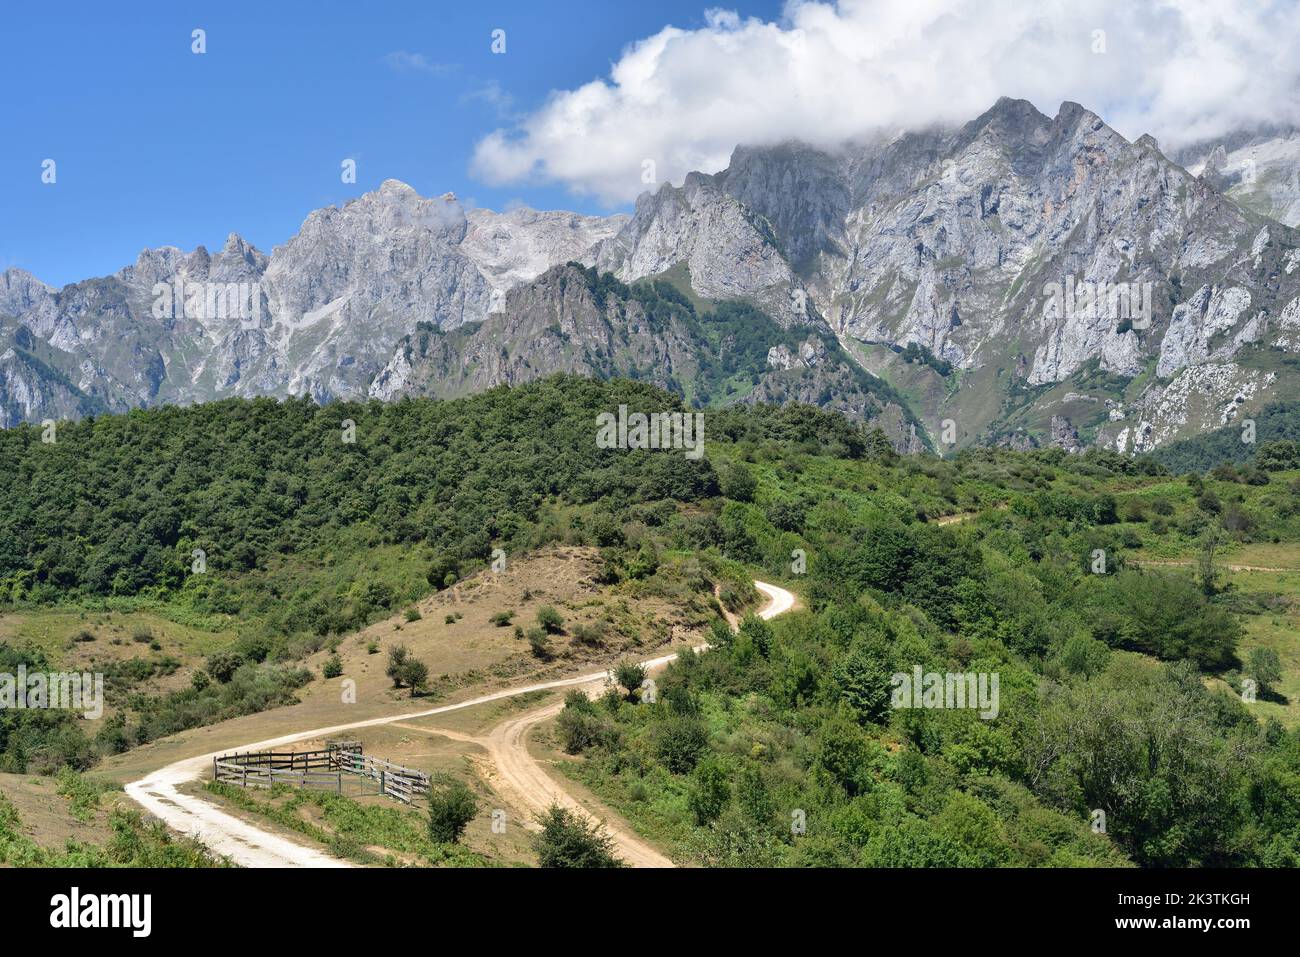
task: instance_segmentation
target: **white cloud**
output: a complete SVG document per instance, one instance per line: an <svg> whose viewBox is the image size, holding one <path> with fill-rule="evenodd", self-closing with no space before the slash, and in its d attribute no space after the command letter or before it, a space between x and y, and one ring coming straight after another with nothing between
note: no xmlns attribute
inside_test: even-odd
<svg viewBox="0 0 1300 957"><path fill-rule="evenodd" d="M641 178L643 160L654 160L659 180L678 182L689 170L722 170L736 144L761 145L793 137L828 146L875 131L961 123L977 117L1003 95L1028 99L1051 116L1064 99L1080 102L1131 138L1150 131L1167 147L1266 122L1299 123L1300 18L1291 0L789 0L780 23L742 18L730 11L707 10L703 27L689 31L670 27L626 47L606 78L552 94L541 108L478 142L473 163L474 173L490 183L557 182L612 203L629 201L646 188ZM1104 53L1093 52L1101 37L1104 30Z"/></svg>

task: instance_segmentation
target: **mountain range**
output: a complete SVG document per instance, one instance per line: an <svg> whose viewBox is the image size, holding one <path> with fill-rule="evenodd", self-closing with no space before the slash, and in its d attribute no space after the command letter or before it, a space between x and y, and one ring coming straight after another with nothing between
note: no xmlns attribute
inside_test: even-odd
<svg viewBox="0 0 1300 957"><path fill-rule="evenodd" d="M882 428L900 450L949 449L977 443L1141 451L1251 416L1270 401L1300 397L1300 132L1283 129L1246 132L1165 154L1150 135L1130 142L1081 105L1067 102L1050 118L1024 100L1004 99L964 126L871 136L830 149L794 142L736 149L726 170L645 192L631 214L602 217L560 212L467 208L452 195L426 199L395 179L345 205L313 211L293 237L266 255L232 233L220 251L149 248L119 273L54 289L18 268L0 274L0 426L233 396L308 394L321 402L344 397L454 396L561 372L641 378L677 392L694 404L799 400L835 409Z"/></svg>

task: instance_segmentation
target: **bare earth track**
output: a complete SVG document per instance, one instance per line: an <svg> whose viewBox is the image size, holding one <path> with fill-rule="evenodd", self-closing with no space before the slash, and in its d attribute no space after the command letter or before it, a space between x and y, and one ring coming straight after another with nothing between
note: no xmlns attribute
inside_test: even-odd
<svg viewBox="0 0 1300 957"><path fill-rule="evenodd" d="M180 786L199 780L212 764L216 752L175 762L125 786L130 797L175 830L198 839L216 853L246 867L341 867L350 865L322 852L269 832L225 812L199 795L180 792ZM553 702L519 716L512 717L476 741L486 748L501 785L524 806L538 812L555 803L591 816L563 787L547 774L526 748L530 730L559 712L563 702ZM412 712L323 728L318 728L226 749L242 751L267 750L303 740L326 737L347 731L429 717L537 691L583 686L590 695L608 682L608 671L603 672L519 687L420 712ZM622 827L606 825L620 857L634 866L669 867L673 862ZM768 620L792 609L796 596L781 587L756 581L754 585L770 599L758 615ZM648 671L663 667L678 656L674 653L641 663ZM422 729L429 733L442 734L437 729Z"/></svg>

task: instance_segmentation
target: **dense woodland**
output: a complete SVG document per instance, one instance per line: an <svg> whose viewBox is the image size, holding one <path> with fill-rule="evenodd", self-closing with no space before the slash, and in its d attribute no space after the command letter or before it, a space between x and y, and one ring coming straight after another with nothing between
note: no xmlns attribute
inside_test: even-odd
<svg viewBox="0 0 1300 957"><path fill-rule="evenodd" d="M684 555L739 566L795 589L808 607L767 624L750 616L735 636L718 620L712 649L662 674L655 703L638 701L632 672L624 690L594 704L572 697L558 726L565 748L586 758L572 772L680 857L709 865L1300 865L1300 732L1257 717L1229 688L1257 668L1239 652L1244 620L1261 611L1223 582L1213 555L1234 542L1300 542L1300 482L1293 447L1266 441L1247 464L1178 474L1156 459L976 449L947 460L896 456L882 436L810 407L739 407L706 413L706 458L596 448L595 415L623 404L648 412L680 408L681 398L637 384L558 377L460 400L329 404L264 399L151 410L60 425L52 445L32 426L0 433L0 608L151 606L191 622L237 622L237 638L193 687L158 698L135 697L116 723L90 738L73 717L41 712L0 712L0 770L59 770L179 729L284 702L312 675L295 664L306 653L482 566L495 546L514 552L557 540L601 547L607 584L631 588L680 571ZM925 671L999 673L1001 706L993 721L967 711L890 708L890 674ZM1128 559L1136 549L1204 555L1197 568L1142 568ZM0 645L0 670L41 660L33 649ZM1106 812L1105 835L1088 827L1096 809ZM969 512L969 521L940 526L937 517ZM194 549L203 550L206 570L194 572Z"/></svg>

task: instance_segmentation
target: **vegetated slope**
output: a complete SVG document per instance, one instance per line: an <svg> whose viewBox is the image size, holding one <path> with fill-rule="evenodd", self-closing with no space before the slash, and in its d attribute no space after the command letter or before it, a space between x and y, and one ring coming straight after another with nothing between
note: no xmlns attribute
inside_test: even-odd
<svg viewBox="0 0 1300 957"><path fill-rule="evenodd" d="M582 732L566 742L591 756L589 783L627 817L703 863L1072 864L1128 859L1141 864L1296 865L1300 737L1204 680L1214 674L1235 689L1252 673L1237 648L1243 616L1264 613L1209 573L1136 567L1132 554L1195 555L1255 541L1300 542L1300 484L1294 471L1269 472L1266 486L1212 476L1174 479L1154 460L1100 452L972 450L948 460L897 456L886 439L834 414L799 405L732 407L706 412L707 458L595 448L595 415L624 402L643 411L680 407L680 399L642 384L562 376L460 400L332 405L260 400L134 413L61 427L56 445L42 445L35 427L0 435L7 601L165 601L200 616L226 611L246 622L234 679L184 693L185 718L202 721L226 707L275 703L275 682L256 656L290 658L404 597L401 583L423 592L483 563L495 541L510 549L559 539L603 548L603 580L633 590L649 587L659 567L682 556L681 575L703 576L705 561L749 568L799 590L810 610L717 639L724 647L671 670L653 706L609 700L567 720ZM890 676L914 669L1000 674L999 714L889 707ZM76 756L75 722L46 727L27 712L0 713L0 753ZM192 547L202 541L211 553L208 572L186 575ZM979 518L940 528L925 519L974 510ZM1105 810L1109 842L1087 829L1092 811ZM392 566L371 561L396 546L406 557ZM806 833L791 832L793 811L804 811ZM345 418L356 424L356 443L342 442Z"/></svg>
<svg viewBox="0 0 1300 957"><path fill-rule="evenodd" d="M1202 472L1226 463L1262 463L1263 468L1275 460L1288 462L1294 467L1296 456L1296 443L1300 441L1300 402L1267 404L1253 420L1254 427L1252 432L1244 421L1160 448L1153 453L1154 458L1172 471L1180 473L1190 471Z"/></svg>
<svg viewBox="0 0 1300 957"><path fill-rule="evenodd" d="M672 519L681 548L720 506L718 478L707 458L692 460L681 451L633 452L596 446L596 415L625 405L647 412L681 409L680 399L643 384L561 377L454 401L415 400L318 406L309 400L231 400L207 406L163 408L60 425L55 443L42 443L40 427L22 427L0 434L0 609L139 609L235 635L233 644L213 651L192 685L164 695L135 694L142 680L177 663L137 645L143 655L106 669L110 704L120 709L89 738L71 714L0 711L0 771L90 766L97 758L179 730L287 703L312 675L292 662L484 565L496 546L510 553L558 540L597 544L623 540L626 523L663 525ZM889 449L886 441L838 417L792 406L789 410L710 413L704 439L731 418L751 416L760 431L852 456ZM0 642L4 665L47 668L51 649ZM638 578L653 576L659 562L654 548L630 558L624 570ZM689 506L695 517L674 519Z"/></svg>
<svg viewBox="0 0 1300 957"><path fill-rule="evenodd" d="M573 697L559 723L564 746L587 759L572 773L679 858L707 865L1070 866L1094 864L1295 866L1300 859L1300 732L1257 717L1235 692L1254 666L1237 663L1242 616L1268 612L1217 581L1131 563L1133 551L1160 547L1194 551L1207 535L1219 536L1220 551L1234 540L1300 540L1300 486L1284 471L1267 487L1160 475L1155 464L1102 455L969 453L952 462L833 463L750 446L751 499L725 506L732 551L799 584L810 610L768 624L748 619L735 638L716 627L715 650L679 661L659 680L655 703L630 703L620 692L592 705ZM999 713L989 721L970 709L894 708L891 676L923 672L1000 675ZM997 505L970 522L943 527L917 521L917 505L930 492L958 511ZM1221 675L1235 693L1206 690L1207 675ZM807 575L791 574L795 548L806 556ZM1106 837L1090 829L1103 811Z"/></svg>

